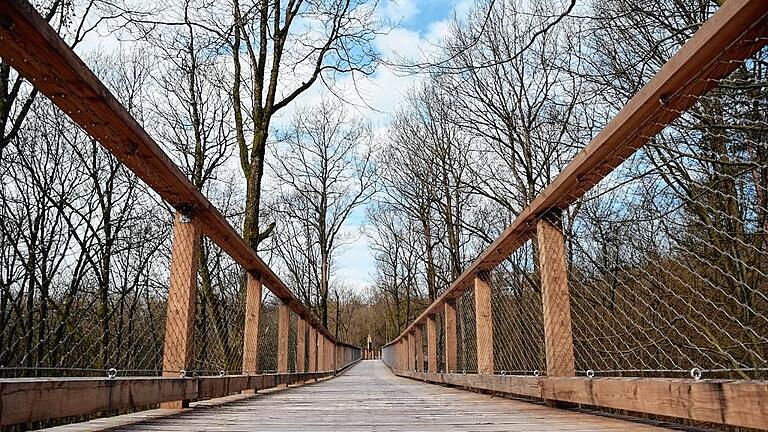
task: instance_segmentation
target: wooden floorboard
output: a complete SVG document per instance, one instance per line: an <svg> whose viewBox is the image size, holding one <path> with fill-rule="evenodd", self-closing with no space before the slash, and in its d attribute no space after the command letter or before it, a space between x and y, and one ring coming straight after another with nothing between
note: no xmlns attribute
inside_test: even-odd
<svg viewBox="0 0 768 432"><path fill-rule="evenodd" d="M361 362L341 376L315 384L292 388L266 396L258 396L213 406L200 406L175 415L162 417L147 416L144 421L121 426L107 421L102 425L112 430L137 431L186 431L195 430L218 431L511 431L661 431L669 429L606 417L552 408L541 405L429 384L395 376L378 359ZM70 425L67 430L74 430L75 425Z"/></svg>

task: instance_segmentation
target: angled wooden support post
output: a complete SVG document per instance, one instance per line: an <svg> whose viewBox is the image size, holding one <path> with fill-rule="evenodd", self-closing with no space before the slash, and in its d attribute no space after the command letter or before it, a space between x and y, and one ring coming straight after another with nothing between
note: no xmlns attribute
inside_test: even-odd
<svg viewBox="0 0 768 432"><path fill-rule="evenodd" d="M421 326L417 325L414 330L414 337L416 365L416 371L423 372L424 366L423 342L422 337L422 331Z"/></svg>
<svg viewBox="0 0 768 432"><path fill-rule="evenodd" d="M539 252L539 266L541 277L543 311L547 372L548 376L575 376L575 369L568 279L565 256L564 237L561 229L562 224L559 212L553 212L538 220L537 225L537 236Z"/></svg>
<svg viewBox="0 0 768 432"><path fill-rule="evenodd" d="M259 326L261 310L262 292L262 285L258 276L250 272L246 272L246 294L245 317L243 344L242 374L255 374L259 369ZM255 392L255 389L250 389L243 392L251 394Z"/></svg>
<svg viewBox="0 0 768 432"><path fill-rule="evenodd" d="M301 373L305 372L306 358L306 323L301 317L297 317L297 337L296 360L296 367L295 369L297 373Z"/></svg>
<svg viewBox="0 0 768 432"><path fill-rule="evenodd" d="M193 351L193 332L195 311L200 240L200 229L199 222L191 214L183 214L177 210L174 221L174 228L170 274L170 283L167 306L163 362L163 376L169 376L178 377L184 374L192 359ZM180 409L188 406L189 400L182 400L162 403L160 407L172 409Z"/></svg>
<svg viewBox="0 0 768 432"><path fill-rule="evenodd" d="M476 329L476 342L478 374L494 374L493 339L492 300L492 291L488 272L480 272L474 277L475 301Z"/></svg>
<svg viewBox="0 0 768 432"><path fill-rule="evenodd" d="M444 305L445 347L445 373L451 373L455 372L457 365L457 351L456 328L456 306L455 299L447 299Z"/></svg>
<svg viewBox="0 0 768 432"><path fill-rule="evenodd" d="M287 305L281 302L278 309L279 313L278 320L278 373L288 373L288 343L290 319L290 311ZM278 387L285 387L285 385L281 385Z"/></svg>
<svg viewBox="0 0 768 432"><path fill-rule="evenodd" d="M427 317L427 348L428 370L431 374L437 372L437 335L436 320L434 314Z"/></svg>

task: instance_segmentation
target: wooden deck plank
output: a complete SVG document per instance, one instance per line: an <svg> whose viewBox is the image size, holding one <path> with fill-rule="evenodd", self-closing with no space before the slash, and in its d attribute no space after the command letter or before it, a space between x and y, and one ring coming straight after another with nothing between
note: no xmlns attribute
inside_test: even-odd
<svg viewBox="0 0 768 432"><path fill-rule="evenodd" d="M618 419L552 408L541 405L475 393L454 388L428 384L395 376L379 359L361 362L341 376L315 384L293 388L264 397L256 396L210 407L202 406L174 415L160 418L150 416L144 421L116 427L114 422L104 422L111 430L132 431L172 431L205 430L250 431L257 430L280 431L394 431L409 430L434 431L565 431L575 432L596 431L638 431L659 432L667 429L647 424L623 421Z"/></svg>

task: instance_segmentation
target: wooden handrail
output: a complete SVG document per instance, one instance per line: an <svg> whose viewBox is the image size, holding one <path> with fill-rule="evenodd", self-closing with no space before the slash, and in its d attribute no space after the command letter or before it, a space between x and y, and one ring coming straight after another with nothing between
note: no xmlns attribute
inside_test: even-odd
<svg viewBox="0 0 768 432"><path fill-rule="evenodd" d="M336 370L312 372L188 377L183 378L177 377L59 378L27 378L3 379L0 384L0 426L5 426L42 420L74 416L81 416L104 411L139 408L181 399L208 399L222 397L248 390L257 390L303 383L333 376L342 373L361 360L357 359L343 365Z"/></svg>
<svg viewBox="0 0 768 432"><path fill-rule="evenodd" d="M200 217L202 232L246 270L256 275L269 290L301 318L336 344L357 348L353 345L338 341L303 304L246 242L211 202L200 193L160 147L55 31L26 0L2 0L0 4L0 56L90 135L178 211Z"/></svg>
<svg viewBox="0 0 768 432"><path fill-rule="evenodd" d="M551 211L564 209L573 203L672 121L696 102L696 97L704 94L717 85L717 81L735 70L742 60L756 52L768 42L768 0L729 0L715 13L623 108L585 148L581 150L546 189L534 199L502 233L451 285L440 297L436 300L399 335L385 346L390 345L404 338L418 325L424 323L429 316L437 315L447 300L456 298L472 287L475 278L479 273L493 269L513 252L535 235L536 221Z"/></svg>
<svg viewBox="0 0 768 432"><path fill-rule="evenodd" d="M423 381L481 391L487 391L531 398L634 412L706 422L761 429L765 428L768 423L768 410L764 402L764 396L768 391L768 381L736 380L707 380L652 378L601 377L547 377L495 375L429 373L414 371L393 371L398 375Z"/></svg>

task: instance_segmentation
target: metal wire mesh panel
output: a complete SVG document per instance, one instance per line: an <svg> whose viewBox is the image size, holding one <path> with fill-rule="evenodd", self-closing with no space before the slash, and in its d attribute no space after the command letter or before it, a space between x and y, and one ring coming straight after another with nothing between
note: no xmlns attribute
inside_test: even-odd
<svg viewBox="0 0 768 432"><path fill-rule="evenodd" d="M259 352L259 366L262 371L267 372L277 372L278 328L278 311L279 299L267 291L262 302L262 307L260 319Z"/></svg>
<svg viewBox="0 0 768 432"><path fill-rule="evenodd" d="M5 148L0 166L2 211L0 220L0 377L105 375L108 368L117 368L119 375L156 374L161 370L171 236L171 219L168 213L156 206L156 197L113 157L99 147L90 144L90 138L69 123L47 101L40 99L33 104L29 122L40 127L23 128L14 145ZM112 206L99 205L110 199Z"/></svg>
<svg viewBox="0 0 768 432"><path fill-rule="evenodd" d="M476 329L475 315L474 294L474 290L469 290L456 299L456 311L457 363L457 370L466 373L473 373L477 372Z"/></svg>
<svg viewBox="0 0 768 432"><path fill-rule="evenodd" d="M218 374L222 371L226 373L239 373L242 369L242 355L245 303L244 274L241 268L217 246L205 238L201 245L198 282L198 290L195 318L195 334L194 347L195 353L192 360L191 372L203 375Z"/></svg>
<svg viewBox="0 0 768 432"><path fill-rule="evenodd" d="M288 362L288 372L296 372L297 350L297 316L292 310L289 314L288 350L287 356Z"/></svg>
<svg viewBox="0 0 768 432"><path fill-rule="evenodd" d="M395 363L395 350L394 345L389 345L382 348L382 361L388 365L388 366L393 368L395 366L394 361Z"/></svg>
<svg viewBox="0 0 768 432"><path fill-rule="evenodd" d="M610 374L647 375L682 375L699 368L708 377L766 378L768 370L768 196L768 115L766 49L741 64L739 68L676 120L654 136L647 136L651 143L626 161L581 201L567 230L577 368Z"/></svg>
<svg viewBox="0 0 768 432"><path fill-rule="evenodd" d="M535 371L542 371L546 369L541 288L534 252L533 242L529 241L498 266L491 274L492 298L492 312L494 335L493 343L495 372L505 374L531 374Z"/></svg>
<svg viewBox="0 0 768 432"><path fill-rule="evenodd" d="M445 331L443 315L442 313L436 315L435 319L436 323L437 342L436 346L437 360L437 372L445 372Z"/></svg>

